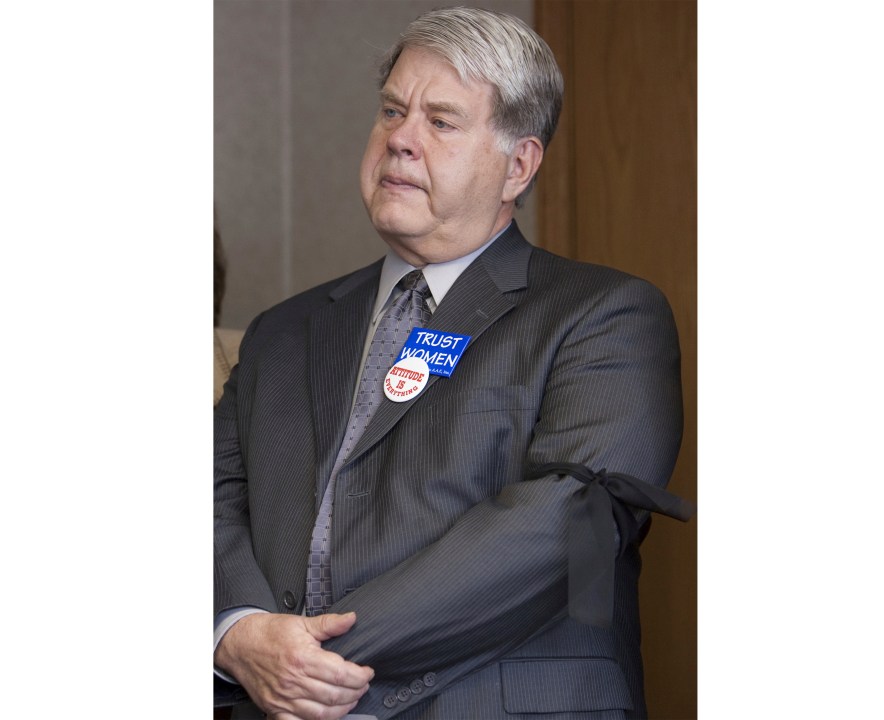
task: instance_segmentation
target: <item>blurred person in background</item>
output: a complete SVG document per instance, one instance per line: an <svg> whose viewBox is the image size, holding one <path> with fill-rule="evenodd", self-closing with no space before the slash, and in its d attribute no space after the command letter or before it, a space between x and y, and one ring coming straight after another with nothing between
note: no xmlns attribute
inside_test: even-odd
<svg viewBox="0 0 884 720"><path fill-rule="evenodd" d="M239 345L244 333L240 330L219 328L219 324L226 280L226 258L218 227L217 214L215 212L214 231L214 313L213 327L214 347L214 405L218 404L223 392L223 387L232 369L238 362Z"/></svg>

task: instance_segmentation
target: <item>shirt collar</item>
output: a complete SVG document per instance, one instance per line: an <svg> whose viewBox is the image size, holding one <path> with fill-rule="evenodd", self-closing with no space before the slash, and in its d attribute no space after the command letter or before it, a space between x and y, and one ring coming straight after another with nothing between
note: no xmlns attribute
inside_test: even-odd
<svg viewBox="0 0 884 720"><path fill-rule="evenodd" d="M508 223L504 228L476 250L469 254L444 263L428 264L422 270L432 296L431 310L435 310L456 280L470 264L500 236L512 223ZM391 294L401 278L415 268L404 261L390 248L386 255L381 273L376 300L372 317L374 322L383 310Z"/></svg>

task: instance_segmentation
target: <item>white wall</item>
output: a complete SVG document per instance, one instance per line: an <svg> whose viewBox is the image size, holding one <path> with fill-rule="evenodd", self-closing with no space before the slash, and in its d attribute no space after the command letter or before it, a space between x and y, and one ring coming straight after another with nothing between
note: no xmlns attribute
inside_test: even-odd
<svg viewBox="0 0 884 720"><path fill-rule="evenodd" d="M532 0L490 0L486 2L441 2L437 0L214 0L215 108L215 202L220 233L228 258L227 289L222 310L222 326L244 328L258 312L295 293L369 263L382 255L386 248L369 223L358 190L358 167L377 105L377 61L410 21L428 9L448 5L475 5L512 13L532 24ZM516 216L526 236L533 240L535 223L532 199Z"/></svg>

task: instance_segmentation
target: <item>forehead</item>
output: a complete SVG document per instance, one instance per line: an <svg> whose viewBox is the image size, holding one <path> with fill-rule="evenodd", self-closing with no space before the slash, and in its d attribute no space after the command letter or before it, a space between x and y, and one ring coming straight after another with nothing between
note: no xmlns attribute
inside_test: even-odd
<svg viewBox="0 0 884 720"><path fill-rule="evenodd" d="M394 64L382 90L383 94L392 94L400 97L403 101L410 102L416 99L423 103L458 101L476 106L484 106L490 109L493 96L493 88L489 83L480 81L462 80L453 66L442 56L422 48L405 47Z"/></svg>

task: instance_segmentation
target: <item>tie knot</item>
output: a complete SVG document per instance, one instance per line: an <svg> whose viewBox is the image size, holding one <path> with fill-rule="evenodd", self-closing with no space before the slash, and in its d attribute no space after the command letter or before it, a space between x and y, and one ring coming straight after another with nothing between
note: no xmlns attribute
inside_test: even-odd
<svg viewBox="0 0 884 720"><path fill-rule="evenodd" d="M423 275L422 270L417 269L408 273L400 280L399 285L404 291L411 290L415 292L415 293L424 294L428 288L427 282Z"/></svg>

